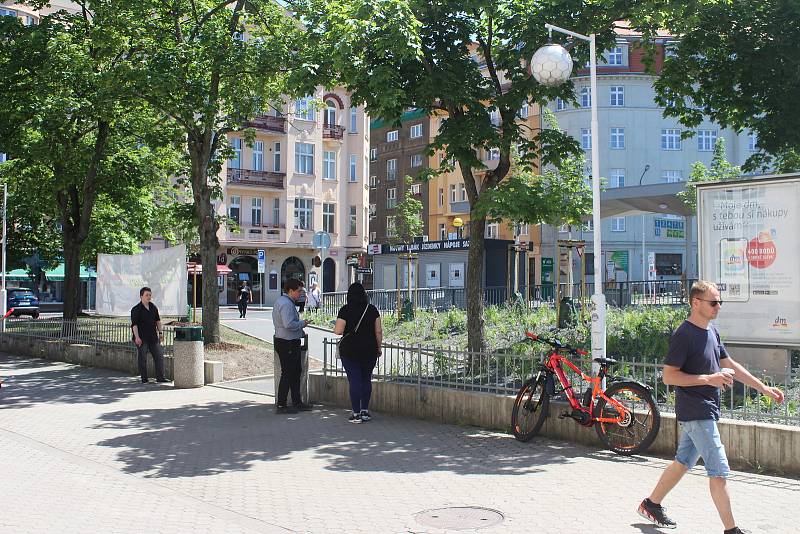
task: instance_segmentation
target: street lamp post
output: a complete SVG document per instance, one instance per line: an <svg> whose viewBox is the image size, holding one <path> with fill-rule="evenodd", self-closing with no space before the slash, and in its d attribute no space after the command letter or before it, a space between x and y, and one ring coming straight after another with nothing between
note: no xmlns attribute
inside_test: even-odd
<svg viewBox="0 0 800 534"><path fill-rule="evenodd" d="M596 37L594 33L588 36L577 33L549 24L544 24L551 34L555 31L589 42L590 48L591 126L591 151L593 216L594 290L592 297L592 329L591 348L593 358L604 357L606 345L606 301L602 287L603 279L601 247L600 186L599 167L599 134L597 104L597 88ZM531 60L531 71L537 81L549 86L561 85L568 80L571 74L572 61L567 51L561 45L549 44L536 51ZM593 375L599 371L599 364L593 363ZM563 61L569 61L569 69L562 69Z"/></svg>
<svg viewBox="0 0 800 534"><path fill-rule="evenodd" d="M647 276L646 263L646 249L645 220L645 216L644 211L641 216L642 234L642 263L642 280L645 281ZM639 186L641 186L643 178L646 173L650 169L650 165L646 164L644 169L640 177L639 182Z"/></svg>

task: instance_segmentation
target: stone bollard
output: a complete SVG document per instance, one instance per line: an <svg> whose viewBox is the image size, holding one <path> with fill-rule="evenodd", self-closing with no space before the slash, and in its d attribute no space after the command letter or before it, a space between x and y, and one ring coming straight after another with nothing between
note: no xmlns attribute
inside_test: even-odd
<svg viewBox="0 0 800 534"><path fill-rule="evenodd" d="M308 359L308 335L306 333L302 339L300 356L301 358L301 378L300 382L301 402L307 405L308 401L308 370L309 366ZM277 404L277 396L281 372L281 366L279 357L277 352L273 348L274 366L274 396L276 406ZM290 391L288 402L292 402Z"/></svg>
<svg viewBox="0 0 800 534"><path fill-rule="evenodd" d="M204 383L204 346L201 326L191 326L187 327L176 327L173 350L173 378L175 388L187 388L202 387Z"/></svg>

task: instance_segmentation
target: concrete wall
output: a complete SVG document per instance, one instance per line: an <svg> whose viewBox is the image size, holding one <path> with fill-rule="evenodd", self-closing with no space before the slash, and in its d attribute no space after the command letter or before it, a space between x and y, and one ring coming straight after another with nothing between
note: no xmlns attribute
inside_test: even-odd
<svg viewBox="0 0 800 534"><path fill-rule="evenodd" d="M92 345L66 342L58 340L45 340L29 339L23 336L0 335L0 351L22 356L36 357L86 366L115 370L132 375L138 375L137 353L128 347L100 346L96 347ZM223 362L206 360L204 364L205 384L223 381ZM168 379L173 379L173 358L165 355L165 374ZM148 355L147 363L149 376L155 376L154 364L152 357Z"/></svg>
<svg viewBox="0 0 800 534"><path fill-rule="evenodd" d="M510 432L510 422L514 397L388 382L374 381L371 406L374 411L453 424L461 424ZM800 476L800 428L723 419L718 425L732 467L749 472L764 469ZM550 438L580 443L595 447L603 447L593 428L583 427L570 418L559 419L557 415L567 408L566 403L550 403L550 414L539 434ZM324 376L313 372L309 377L309 399L313 402L322 402L346 408L350 406L347 379L343 377ZM678 438L678 426L674 414L662 413L659 434L647 453L671 457L675 454Z"/></svg>

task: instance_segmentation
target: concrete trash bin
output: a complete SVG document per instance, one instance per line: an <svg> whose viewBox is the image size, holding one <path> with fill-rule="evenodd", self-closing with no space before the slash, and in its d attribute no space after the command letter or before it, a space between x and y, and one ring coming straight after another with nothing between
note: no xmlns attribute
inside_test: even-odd
<svg viewBox="0 0 800 534"><path fill-rule="evenodd" d="M301 350L300 354L301 360L301 378L300 382L301 402L307 405L308 401L308 335L305 334L301 341ZM277 396L281 372L281 366L279 357L277 351L273 350L274 380L274 402L277 406ZM288 403L292 403L291 394L289 391Z"/></svg>
<svg viewBox="0 0 800 534"><path fill-rule="evenodd" d="M204 350L202 330L202 326L189 326L187 327L176 327L173 349L173 379L175 388L189 388L202 387L204 383Z"/></svg>

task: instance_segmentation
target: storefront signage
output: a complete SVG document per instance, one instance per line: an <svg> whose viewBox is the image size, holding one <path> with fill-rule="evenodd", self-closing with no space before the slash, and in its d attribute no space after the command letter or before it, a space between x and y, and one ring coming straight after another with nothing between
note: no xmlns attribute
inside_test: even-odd
<svg viewBox="0 0 800 534"><path fill-rule="evenodd" d="M469 249L469 239L453 239L455 240L433 241L419 243L403 244L397 244L391 245L385 244L381 245L381 253L386 254L410 252L420 252ZM370 250L370 255L375 253Z"/></svg>
<svg viewBox="0 0 800 534"><path fill-rule="evenodd" d="M679 220L655 218L654 223L654 234L657 238L662 236L669 238L685 238L685 225L684 221Z"/></svg>
<svg viewBox="0 0 800 534"><path fill-rule="evenodd" d="M233 248L228 248L227 253L234 256L245 255L257 256L259 250L255 249L232 247Z"/></svg>

